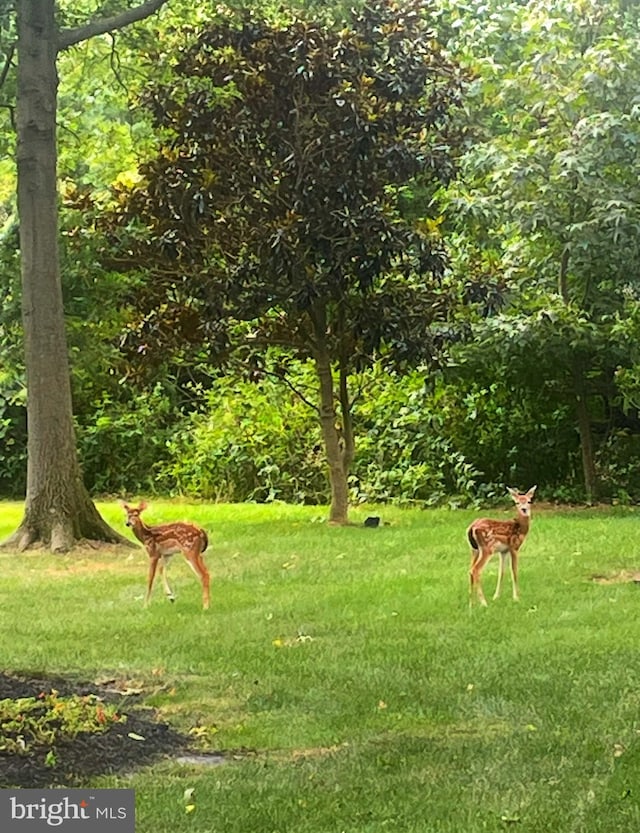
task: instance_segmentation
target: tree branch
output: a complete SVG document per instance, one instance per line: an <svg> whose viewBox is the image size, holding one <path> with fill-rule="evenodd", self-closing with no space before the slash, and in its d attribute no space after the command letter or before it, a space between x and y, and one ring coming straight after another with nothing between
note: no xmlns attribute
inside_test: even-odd
<svg viewBox="0 0 640 833"><path fill-rule="evenodd" d="M17 44L18 43L14 42L10 44L10 45L2 71L0 73L0 89L4 84L10 69L11 68Z"/></svg>
<svg viewBox="0 0 640 833"><path fill-rule="evenodd" d="M16 130L15 110L15 106L11 104L5 103L0 103L0 108L7 109L9 112L10 123L13 130Z"/></svg>
<svg viewBox="0 0 640 833"><path fill-rule="evenodd" d="M91 21L85 25L61 31L58 38L58 50L61 51L71 46L95 36L121 29L131 24L147 18L159 10L169 0L147 0L138 6L124 11L115 15Z"/></svg>
<svg viewBox="0 0 640 833"><path fill-rule="evenodd" d="M316 404L309 400L305 394L296 386L291 381L284 372L262 368L261 372L263 375L272 377L277 379L280 381L293 392L295 396L299 398L302 402L316 413L319 413L319 408Z"/></svg>
<svg viewBox="0 0 640 833"><path fill-rule="evenodd" d="M110 66L116 81L126 94L129 95L130 91L122 78L120 70L119 58L116 47L116 34L111 31L111 37Z"/></svg>

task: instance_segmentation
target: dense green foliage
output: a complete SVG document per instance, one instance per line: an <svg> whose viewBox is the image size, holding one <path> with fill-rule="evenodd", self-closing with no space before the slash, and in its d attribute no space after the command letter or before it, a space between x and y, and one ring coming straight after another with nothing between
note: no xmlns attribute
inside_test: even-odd
<svg viewBox="0 0 640 833"><path fill-rule="evenodd" d="M407 375L379 362L350 376L354 428L359 438L349 480L352 499L427 503L467 501L538 482L542 497L574 500L590 495L625 501L639 498L640 404L640 229L639 154L640 26L636 3L490 0L479 7L443 0L428 11L428 22L472 79L457 128L471 136L457 180L437 194L443 214L433 213L433 189L405 188L392 209L421 228L434 252L448 253L445 289L460 305L445 327L468 338L440 358L439 368L422 366ZM63 276L80 454L88 487L100 493L182 493L216 499L324 502L328 493L316 419L291 388L310 394L311 369L285 353L271 356L251 378L229 365L224 378L211 366L201 339L142 363L144 341L131 339L143 319L177 328L167 306L142 303L161 288L98 265L105 243L95 226L95 212L108 205L115 183L119 193L139 182L139 169L168 137L138 104L145 88L166 90L179 55L191 55L204 26L229 14L214 5L173 3L158 16L113 38L96 39L66 52L60 60L60 158ZM20 343L18 267L11 162L11 106L1 108L0 271L0 494L21 496L25 477L25 395ZM347 14L343 6L303 3L316 26ZM374 338L383 323L383 311L363 305L362 338ZM100 5L59 3L61 22L72 23ZM269 230L284 264L292 251L286 223ZM0 15L0 47L9 58L14 27L10 13ZM1 102L12 105L13 73L8 64ZM268 372L279 366L292 370L288 388ZM388 318L400 336L407 308L392 304L398 319ZM280 22L293 16L264 3L267 17ZM199 92L184 81L180 105ZM345 100L365 93L353 78ZM249 228L232 203L237 231ZM236 186L242 191L245 171L238 169ZM367 247L366 232L359 231L357 242Z"/></svg>
<svg viewBox="0 0 640 833"><path fill-rule="evenodd" d="M640 28L625 4L586 2L578 4L542 0L533 4L495 2L484 4L472 17L456 4L445 4L451 13L452 48L474 67L479 80L469 100L470 116L480 127L480 139L465 157L462 175L450 193L460 258L458 269L499 269L510 290L508 306L500 318L479 323L463 360L498 372L503 367L515 395L536 400L541 393L574 418L580 437L586 491L595 496L611 488L596 458L612 440L619 442L623 431L640 428L635 412L628 412L615 376L619 368L630 368L629 341L619 323L640 298L640 128L637 91L640 80Z"/></svg>
<svg viewBox="0 0 640 833"><path fill-rule="evenodd" d="M79 428L87 479L101 492L180 494L212 500L277 500L325 504L329 496L316 413L279 381L268 378L258 383L229 378L214 381L205 395L193 394L200 407L178 409L175 392L158 386L146 394L116 402L104 402L101 409L89 412L90 421ZM361 438L349 483L352 502L396 502L404 504L463 504L503 495L504 483L543 483L542 496L568 500L580 499L579 476L572 470L578 465L577 438L563 409L542 398L533 412L531 401L517 402L507 380L470 384L462 396L460 384L427 378L419 371L400 378L377 369L360 381L376 396L362 395L353 413ZM610 467L610 497L627 501L621 483L634 483L636 475L627 450L611 447L604 459ZM301 388L312 374L311 368L299 368L295 381Z"/></svg>

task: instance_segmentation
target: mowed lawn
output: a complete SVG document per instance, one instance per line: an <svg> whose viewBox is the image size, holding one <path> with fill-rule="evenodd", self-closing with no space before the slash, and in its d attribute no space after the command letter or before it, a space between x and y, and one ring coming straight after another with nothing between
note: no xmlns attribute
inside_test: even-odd
<svg viewBox="0 0 640 833"><path fill-rule="evenodd" d="M87 549L68 557L39 552L0 555L0 648L3 668L16 672L73 675L89 680L117 679L142 690L163 719L198 738L203 750L235 752L224 764L209 768L166 761L127 776L97 779L92 785L136 788L138 833L363 833L389 831L547 831L555 833L629 833L640 828L640 586L631 579L640 569L640 517L636 509L552 510L534 506L532 530L520 558L521 603L513 603L508 577L500 600L469 610L465 526L478 514L471 511L377 509L385 524L376 529L362 527L367 509L354 510L351 528L329 528L324 510L311 507L183 504L157 501L145 512L148 523L188 518L206 526L211 540L206 560L212 576L212 609L202 612L199 585L181 557L174 558L169 576L178 600L171 606L158 581L150 607L142 607L148 559L142 550ZM22 513L19 504L1 503L0 539L15 528ZM122 509L115 502L98 505L105 517L124 532ZM485 594L493 595L497 566L495 558L484 573ZM487 514L507 519L512 513L506 497L504 508Z"/></svg>

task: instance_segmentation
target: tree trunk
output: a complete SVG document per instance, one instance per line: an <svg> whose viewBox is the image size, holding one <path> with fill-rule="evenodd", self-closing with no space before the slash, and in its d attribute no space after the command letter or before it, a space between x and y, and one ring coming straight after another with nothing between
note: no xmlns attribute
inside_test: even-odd
<svg viewBox="0 0 640 833"><path fill-rule="evenodd" d="M587 393L582 363L578 356L574 356L571 361L571 370L576 407L576 417L579 431L583 474L586 495L589 502L597 500L599 489L594 457L591 420L588 408ZM558 290L563 301L566 305L570 305L569 280L570 248L566 242L561 255L558 284ZM570 209L570 219L573 223L573 210Z"/></svg>
<svg viewBox="0 0 640 833"><path fill-rule="evenodd" d="M328 467L331 491L331 500L329 522L335 524L346 525L348 521L349 498L348 493L348 470L345 466L345 447L336 419L334 385L330 359L328 353L322 349L318 349L315 355L315 365L319 382L320 404L320 421Z"/></svg>
<svg viewBox="0 0 640 833"><path fill-rule="evenodd" d="M583 372L577 359L572 366L576 401L576 414L579 432L584 482L586 495L588 502L597 501L599 494L599 487L594 458L592 429L591 428L591 420L588 408L587 393Z"/></svg>
<svg viewBox="0 0 640 833"><path fill-rule="evenodd" d="M345 470L345 475L348 476L352 465L355 453L355 437L353 423L352 405L349 394L347 360L342 356L339 363L339 397L342 421L343 453L343 466Z"/></svg>
<svg viewBox="0 0 640 833"><path fill-rule="evenodd" d="M57 74L56 68L57 36L54 15L54 0L18 0L17 145L18 205L20 232L22 304L27 382L28 459L25 515L19 528L4 545L22 550L40 540L57 552L69 550L77 539L85 538L119 542L128 541L103 521L89 497L83 483L77 456L57 243L58 227L57 211L56 134Z"/></svg>

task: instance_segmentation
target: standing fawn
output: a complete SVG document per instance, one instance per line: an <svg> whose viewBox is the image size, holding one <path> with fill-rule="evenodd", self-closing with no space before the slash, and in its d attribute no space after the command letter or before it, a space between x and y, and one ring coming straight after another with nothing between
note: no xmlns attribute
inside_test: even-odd
<svg viewBox="0 0 640 833"><path fill-rule="evenodd" d="M141 517L142 512L146 509L147 505L143 500L138 507L132 507L123 502L122 505L126 513L126 526L130 527L138 540L144 545L150 560L145 605L149 603L157 568L159 568L167 597L173 602L175 597L168 583L166 572L171 555L181 552L202 584L202 594L203 608L208 609L210 600L210 576L202 556L208 545L207 531L192 523L176 522L150 526L145 524Z"/></svg>
<svg viewBox="0 0 640 833"><path fill-rule="evenodd" d="M468 527L467 536L471 547L470 590L470 603L473 602L474 589L476 590L479 602L483 605L487 604L481 585L481 573L494 552L499 552L500 558L497 584L493 599L498 599L507 558L510 554L513 597L515 601L519 600L517 563L519 551L529 531L531 516L531 504L536 489L535 485L522 495L512 488L507 488L516 505L517 513L516 518L508 521L485 519L477 519Z"/></svg>

